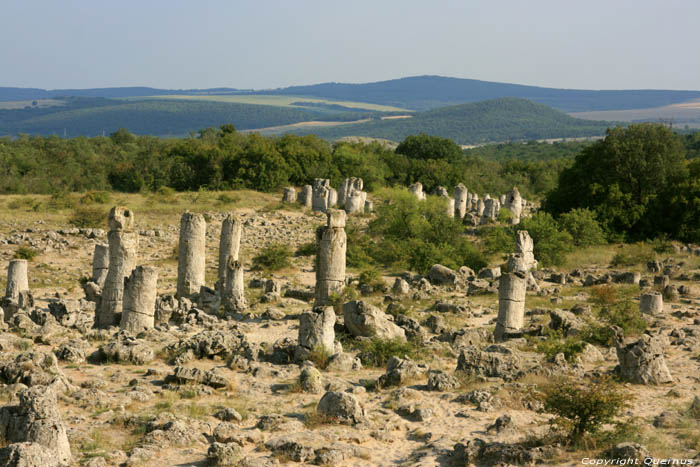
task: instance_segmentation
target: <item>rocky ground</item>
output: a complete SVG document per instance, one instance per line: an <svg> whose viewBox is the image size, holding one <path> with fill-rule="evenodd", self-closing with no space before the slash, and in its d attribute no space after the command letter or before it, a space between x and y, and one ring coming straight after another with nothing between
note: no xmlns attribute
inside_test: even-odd
<svg viewBox="0 0 700 467"><path fill-rule="evenodd" d="M91 275L93 246L107 241L102 229L77 229L68 224L68 210L33 210L31 203L17 204L18 197L0 198L0 258L5 266L22 245L39 251L29 263L29 283L35 302L31 310L16 315L0 334L0 390L5 444L13 449L2 458L8 465L267 465L293 463L324 465L483 465L506 464L580 465L582 457L603 457L602 447L576 448L518 442L547 438L551 416L543 412L537 389L557 375L572 374L585 378L614 372L619 362L616 348L590 345L571 363L559 357L550 362L524 337L497 344L492 337L498 306L496 268L475 274L467 269L428 277L386 270L384 290L365 288L358 298L385 328L420 342L412 359L390 359L386 366L374 367L357 349L338 305L335 332L345 351L309 358L316 363L294 361L301 313L310 310L314 279L313 256L294 257L292 267L271 273L250 270L251 259L262 246L279 241L295 248L314 241L316 228L325 224L325 216L277 203L280 196L241 192L230 198L162 200L127 194L112 201L133 208L139 232L139 262L159 268L158 293L161 297L175 293L179 216L187 207L207 213L207 285L216 281L219 231L226 212L235 211L245 223L240 258L246 267L246 293L250 308L244 313L222 317L198 308L196 303L159 301L161 310L170 307L171 322L136 336L92 328L95 304L85 300L80 280ZM608 264L618 245L576 254L567 270L539 270L526 300L526 326L534 334L555 326L572 335L596 306L591 290L603 284L639 300L640 284L653 289L654 277L666 273L679 294L666 301L661 315L647 317L653 348L662 354L672 380L655 384L623 383L634 399L624 415L638 428L628 441L640 444L619 447L618 456L630 452L700 461L700 424L686 413L700 391L700 257L696 248L676 245L673 252L656 254L657 264L612 268ZM265 281L276 280L281 294L265 293ZM34 464L11 463L21 455L34 460ZM49 445L51 449L37 450L25 441ZM349 270L350 283L357 287L357 271ZM48 440L33 438L36 432L51 433Z"/></svg>

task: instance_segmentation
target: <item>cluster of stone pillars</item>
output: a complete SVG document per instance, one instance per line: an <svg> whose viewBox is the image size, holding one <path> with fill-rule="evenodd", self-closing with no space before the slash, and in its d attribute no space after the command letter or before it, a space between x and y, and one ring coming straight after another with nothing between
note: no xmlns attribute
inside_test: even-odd
<svg viewBox="0 0 700 467"><path fill-rule="evenodd" d="M136 266L138 246L138 232L134 231L134 214L126 207L113 207L109 215L108 246L96 245L93 258L93 273L90 283L94 284L94 290L98 292L94 327L103 328L118 325L125 330L136 333L153 327L154 321L158 271L150 266ZM206 244L206 221L203 215L185 211L181 218L178 251L177 298L191 297L200 293L205 286ZM242 231L242 223L234 214L229 214L222 223L219 251L218 279L215 287L228 311L240 311L246 308L243 268L239 261L239 254ZM26 284L26 263L24 272ZM17 288L14 284L12 290Z"/></svg>
<svg viewBox="0 0 700 467"><path fill-rule="evenodd" d="M282 202L292 203L297 202L305 207L310 208L316 212L326 212L330 209L336 206L342 206L347 214L358 213L372 210L372 203L367 198L367 193L363 191L363 182L362 178L351 177L345 179L337 191L332 187L329 179L318 178L314 179L313 185L304 185L299 193L294 187L286 187L283 192Z"/></svg>

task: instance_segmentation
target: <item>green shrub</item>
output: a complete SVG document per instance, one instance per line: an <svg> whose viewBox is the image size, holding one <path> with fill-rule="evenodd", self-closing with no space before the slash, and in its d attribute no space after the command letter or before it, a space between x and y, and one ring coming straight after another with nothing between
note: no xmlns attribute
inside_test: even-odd
<svg viewBox="0 0 700 467"><path fill-rule="evenodd" d="M377 217L369 224L369 233L375 242L368 242L367 249L369 255L376 261L384 265L411 269L424 274L435 264L439 263L455 269L465 265L477 270L483 267L487 264L483 256L465 236L465 229L461 222L447 215L445 200L437 197L430 197L425 201L419 202L416 197L404 190L388 190L390 201L377 207Z"/></svg>
<svg viewBox="0 0 700 467"><path fill-rule="evenodd" d="M307 358L310 361L318 368L322 370L327 368L331 357L333 353L332 349L328 349L323 346L316 346L311 352Z"/></svg>
<svg viewBox="0 0 700 467"><path fill-rule="evenodd" d="M71 209L74 205L74 201L68 193L62 191L60 192L56 192L51 195L47 204L49 209L55 210L64 209Z"/></svg>
<svg viewBox="0 0 700 467"><path fill-rule="evenodd" d="M375 338L350 341L350 346L356 350L360 351L359 357L364 365L375 367L383 367L391 357L395 356L401 358L409 357L414 359L418 359L422 358L423 346L417 342L410 340L404 340L399 338L389 339Z"/></svg>
<svg viewBox="0 0 700 467"><path fill-rule="evenodd" d="M566 253L572 251L573 240L570 234L565 231L561 231L558 224L550 214L545 212L539 212L532 216L523 219L520 224L520 229L527 230L533 240L534 246L534 256L539 261L542 266L560 265L564 263Z"/></svg>
<svg viewBox="0 0 700 467"><path fill-rule="evenodd" d="M595 217L595 213L588 209L582 208L580 209L574 209L560 216L559 223L564 230L570 234L576 246L585 246L598 245L606 243L605 236L603 230Z"/></svg>
<svg viewBox="0 0 700 467"><path fill-rule="evenodd" d="M371 286L376 289L384 288L385 284L384 281L379 270L373 267L364 269L359 276L359 284Z"/></svg>
<svg viewBox="0 0 700 467"><path fill-rule="evenodd" d="M227 204L232 204L236 203L240 201L240 197L236 195L232 195L227 193L220 193L216 198L218 204L224 205Z"/></svg>
<svg viewBox="0 0 700 467"><path fill-rule="evenodd" d="M317 253L317 246L316 242L310 242L302 244L298 247L294 253L294 256L298 257L305 256L315 256Z"/></svg>
<svg viewBox="0 0 700 467"><path fill-rule="evenodd" d="M508 208L502 207L501 207L498 214L498 219L497 217L498 222L505 224L509 224L512 217L513 217L512 213Z"/></svg>
<svg viewBox="0 0 700 467"><path fill-rule="evenodd" d="M89 191L80 198L80 202L83 204L89 204L93 203L98 204L106 204L112 202L112 197L110 193L105 191Z"/></svg>
<svg viewBox="0 0 700 467"><path fill-rule="evenodd" d="M105 226L108 215L107 211L103 208L98 206L89 206L81 206L74 209L69 221L70 224L79 228L97 228Z"/></svg>
<svg viewBox="0 0 700 467"><path fill-rule="evenodd" d="M15 251L14 256L15 259L23 259L31 261L37 256L39 252L35 249L25 246L21 246Z"/></svg>
<svg viewBox="0 0 700 467"><path fill-rule="evenodd" d="M490 226L481 229L479 233L482 243L482 247L484 252L491 255L496 254L507 254L513 252L515 249L515 237L512 227L498 226Z"/></svg>
<svg viewBox="0 0 700 467"><path fill-rule="evenodd" d="M582 333L581 338L590 343L607 346L613 345L613 334L612 327L616 326L622 329L625 336L635 336L641 334L646 329L648 325L638 307L628 298L626 298L609 305L605 306L598 312L598 318L604 323L592 322Z"/></svg>
<svg viewBox="0 0 700 467"><path fill-rule="evenodd" d="M640 265L644 265L655 258L649 246L642 243L637 243L623 246L622 251L616 254L611 261L611 266L616 267L630 267Z"/></svg>
<svg viewBox="0 0 700 467"><path fill-rule="evenodd" d="M561 334L550 330L546 340L538 342L536 346L536 352L544 353L549 361L553 361L557 354L563 353L567 361L573 362L574 358L582 352L586 346L586 342L577 337L568 337L564 338Z"/></svg>
<svg viewBox="0 0 700 467"><path fill-rule="evenodd" d="M593 381L570 378L558 378L542 388L544 408L547 412L557 415L550 422L553 426L563 431L569 440L574 441L580 440L584 435L597 433L603 424L608 424L627 407L631 398L616 384L612 380L605 378Z"/></svg>
<svg viewBox="0 0 700 467"><path fill-rule="evenodd" d="M261 249L257 255L253 257L253 268L257 270L261 270L276 271L291 266L291 260L292 252L289 246L278 243L276 244L272 244Z"/></svg>

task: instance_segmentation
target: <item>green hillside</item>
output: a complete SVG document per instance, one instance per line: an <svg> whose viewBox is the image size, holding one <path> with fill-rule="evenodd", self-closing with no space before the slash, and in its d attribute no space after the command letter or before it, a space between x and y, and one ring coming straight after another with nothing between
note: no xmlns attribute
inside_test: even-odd
<svg viewBox="0 0 700 467"><path fill-rule="evenodd" d="M411 118L388 120L376 120L364 123L325 128L297 130L293 133L302 134L312 133L324 138L333 139L348 136L360 136L382 138L399 141L412 134L424 133L451 139L461 144L475 144L493 141L507 141L599 136L604 134L606 129L613 123L577 119L544 105L521 99L511 98L504 98L475 103L452 106L417 113Z"/></svg>
<svg viewBox="0 0 700 467"><path fill-rule="evenodd" d="M209 127L217 127L222 124L232 123L240 130L290 124L319 119L335 121L354 120L371 116L374 112L334 111L319 109L306 109L277 106L191 100L167 100L163 99L135 100L118 100L98 98L67 98L65 106L0 110L0 135L15 135L21 133L46 135L55 134L71 136L92 136L110 133L124 127L136 134L144 134L181 136Z"/></svg>

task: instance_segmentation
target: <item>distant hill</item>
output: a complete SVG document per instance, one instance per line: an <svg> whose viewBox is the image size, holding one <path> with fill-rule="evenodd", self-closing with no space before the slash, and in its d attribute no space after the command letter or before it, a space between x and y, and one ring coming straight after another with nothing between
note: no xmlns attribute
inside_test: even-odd
<svg viewBox="0 0 700 467"><path fill-rule="evenodd" d="M356 120L373 114L365 112L330 113L326 111L313 109L308 110L286 107L191 100L117 100L98 98L69 98L63 106L6 110L0 110L0 136L13 136L19 133L47 135L92 136L110 133L124 127L136 134L150 134L160 136L181 136L209 127L232 123L239 129L253 129L277 125L285 125L319 119L332 120Z"/></svg>
<svg viewBox="0 0 700 467"><path fill-rule="evenodd" d="M292 132L299 134L312 133L324 138L333 139L350 136L372 137L400 141L409 135L423 133L452 139L460 144L475 144L493 141L509 141L596 136L603 135L608 127L616 123L577 119L544 105L522 99L510 98L503 98L475 103L444 107L438 109L415 113L412 118L379 120L368 122L327 128L301 129Z"/></svg>
<svg viewBox="0 0 700 467"><path fill-rule="evenodd" d="M568 112L635 109L664 106L700 98L700 91L644 90L612 90L608 91L561 89L550 88L436 76L419 76L362 84L328 83L304 86L296 86L261 92L270 94L321 97L343 100L360 101L419 110L425 110L450 105L474 102L505 97L513 97L527 99Z"/></svg>
<svg viewBox="0 0 700 467"><path fill-rule="evenodd" d="M167 95L184 95L213 94L220 95L247 92L230 88L222 88L183 90L174 90L160 89L148 87L122 87L79 89L67 89L47 90L35 88L0 87L0 102L7 101L46 99L61 97L90 97L113 98L136 97L143 97Z"/></svg>

